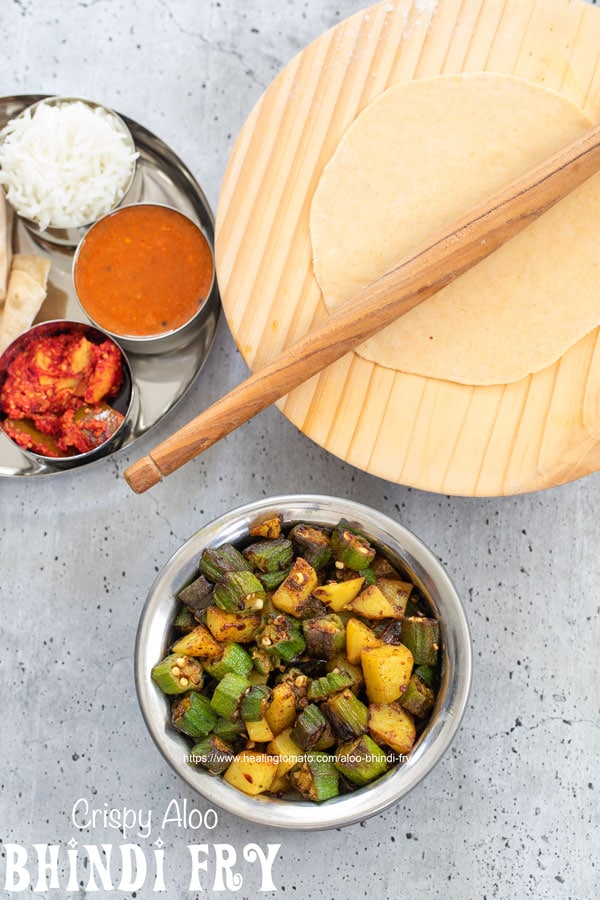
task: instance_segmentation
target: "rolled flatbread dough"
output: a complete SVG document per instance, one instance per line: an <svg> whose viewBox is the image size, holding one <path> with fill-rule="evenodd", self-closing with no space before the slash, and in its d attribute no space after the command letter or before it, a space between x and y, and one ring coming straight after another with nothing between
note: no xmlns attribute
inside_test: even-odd
<svg viewBox="0 0 600 900"><path fill-rule="evenodd" d="M323 171L312 202L310 220L314 272L330 312L409 255L441 229L591 127L591 121L566 98L550 90L514 77L487 73L440 76L399 84L387 90L355 119ZM551 364L579 339L600 324L600 174L591 179L481 263L357 349L360 356L396 370L471 385L510 383Z"/></svg>

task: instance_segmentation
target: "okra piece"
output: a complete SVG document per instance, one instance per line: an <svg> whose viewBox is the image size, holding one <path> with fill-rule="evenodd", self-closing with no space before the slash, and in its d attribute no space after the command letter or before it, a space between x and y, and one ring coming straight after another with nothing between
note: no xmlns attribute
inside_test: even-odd
<svg viewBox="0 0 600 900"><path fill-rule="evenodd" d="M177 730L192 737L203 737L211 731L216 723L217 716L211 707L208 698L198 692L189 692L173 701L171 709L171 722Z"/></svg>
<svg viewBox="0 0 600 900"><path fill-rule="evenodd" d="M316 744L311 749L318 751L327 750L335 746L338 741L335 734L329 723L327 721L325 729Z"/></svg>
<svg viewBox="0 0 600 900"><path fill-rule="evenodd" d="M370 566L377 577L390 577L395 578L399 577L399 573L385 557L378 553L377 552Z"/></svg>
<svg viewBox="0 0 600 900"><path fill-rule="evenodd" d="M288 569L292 566L294 556L292 542L285 538L281 537L274 540L265 540L254 543L243 550L243 554L253 568L265 573L273 573Z"/></svg>
<svg viewBox="0 0 600 900"><path fill-rule="evenodd" d="M190 761L195 765L199 765L206 769L210 774L217 775L223 773L235 757L235 753L230 745L215 734L210 734L194 745L189 753Z"/></svg>
<svg viewBox="0 0 600 900"><path fill-rule="evenodd" d="M221 656L213 661L204 663L204 669L210 676L220 681L225 675L231 672L240 675L245 678L249 674L253 667L252 659L249 653L240 645L236 643L230 643L225 648Z"/></svg>
<svg viewBox="0 0 600 900"><path fill-rule="evenodd" d="M336 613L306 620L302 623L307 652L313 657L326 660L331 658L344 649L346 639L344 623Z"/></svg>
<svg viewBox="0 0 600 900"><path fill-rule="evenodd" d="M411 616L403 618L401 636L402 642L412 653L415 665L435 666L437 662L439 645L439 625L437 620L420 616Z"/></svg>
<svg viewBox="0 0 600 900"><path fill-rule="evenodd" d="M246 733L243 720L232 721L219 716L211 732L226 742L233 745L241 739L245 739Z"/></svg>
<svg viewBox="0 0 600 900"><path fill-rule="evenodd" d="M233 672L229 672L222 679L216 687L210 702L211 706L217 715L227 719L234 720L239 719L241 699L251 686L247 679Z"/></svg>
<svg viewBox="0 0 600 900"><path fill-rule="evenodd" d="M349 568L359 572L367 568L374 558L376 551L362 535L354 533L346 527L340 524L334 529L331 539L331 544L336 563L336 568Z"/></svg>
<svg viewBox="0 0 600 900"><path fill-rule="evenodd" d="M385 619L372 625L372 632L383 642L391 644L399 644L402 642L401 637L402 625L401 620L391 620Z"/></svg>
<svg viewBox="0 0 600 900"><path fill-rule="evenodd" d="M265 685L253 685L242 698L240 706L240 717L246 722L255 722L264 718L265 713L269 707L272 700L272 692L270 688Z"/></svg>
<svg viewBox="0 0 600 900"><path fill-rule="evenodd" d="M212 602L212 585L202 573L200 576L180 591L177 596L194 614L200 613L208 607Z"/></svg>
<svg viewBox="0 0 600 900"><path fill-rule="evenodd" d="M276 653L269 653L267 648L262 649L260 646L254 646L251 652L251 656L253 664L255 670L262 675L267 676L279 666L280 660Z"/></svg>
<svg viewBox="0 0 600 900"><path fill-rule="evenodd" d="M358 693L364 685L364 678L361 665L350 663L345 653L336 654L331 660L327 661L325 669L329 672L337 668L351 677L351 683L348 685L354 693Z"/></svg>
<svg viewBox="0 0 600 900"><path fill-rule="evenodd" d="M399 702L402 707L414 716L420 718L424 718L430 711L433 707L435 702L435 695L433 689L413 671L406 690Z"/></svg>
<svg viewBox="0 0 600 900"><path fill-rule="evenodd" d="M303 762L293 768L290 773L290 780L293 786L304 798L317 802L329 799L339 794L339 774L330 755L324 752L313 752L304 755Z"/></svg>
<svg viewBox="0 0 600 900"><path fill-rule="evenodd" d="M174 627L182 633L189 633L198 623L192 611L184 604L182 604L178 612L174 621Z"/></svg>
<svg viewBox="0 0 600 900"><path fill-rule="evenodd" d="M302 557L315 569L324 568L332 560L332 553L330 532L320 527L306 524L298 524L289 532L289 537L292 541L296 555Z"/></svg>
<svg viewBox="0 0 600 900"><path fill-rule="evenodd" d="M353 679L349 673L335 670L322 677L315 679L310 683L307 694L309 700L319 702L325 699L335 693L351 686Z"/></svg>
<svg viewBox="0 0 600 900"><path fill-rule="evenodd" d="M280 513L263 513L254 519L249 525L249 535L252 537L261 537L275 539L281 535L282 525L282 517Z"/></svg>
<svg viewBox="0 0 600 900"><path fill-rule="evenodd" d="M215 585L213 593L214 603L220 608L228 612L249 612L262 609L265 598L265 589L252 572L248 571L226 572L220 581Z"/></svg>
<svg viewBox="0 0 600 900"><path fill-rule="evenodd" d="M350 781L359 786L366 785L386 772L387 768L387 760L386 753L366 733L349 742L339 746L334 762L335 767Z"/></svg>
<svg viewBox="0 0 600 900"><path fill-rule="evenodd" d="M332 696L322 704L322 710L329 721L335 733L341 741L347 741L363 734L368 730L368 707L348 688L347 688Z"/></svg>
<svg viewBox="0 0 600 900"><path fill-rule="evenodd" d="M420 677L430 688L435 689L435 671L433 667L429 666L423 665L416 667L414 671L416 675Z"/></svg>
<svg viewBox="0 0 600 900"><path fill-rule="evenodd" d="M163 692L168 695L182 694L191 690L201 690L203 683L203 672L201 664L197 659L181 654L173 653L166 657L152 669L151 676Z"/></svg>
<svg viewBox="0 0 600 900"><path fill-rule="evenodd" d="M304 750L309 750L315 746L327 728L327 722L320 709L316 704L311 703L298 715L291 731L291 738Z"/></svg>
<svg viewBox="0 0 600 900"><path fill-rule="evenodd" d="M256 576L266 591L275 591L283 582L288 576L292 568L290 567L281 571L271 572L257 572Z"/></svg>
<svg viewBox="0 0 600 900"><path fill-rule="evenodd" d="M210 582L219 582L227 572L237 572L250 570L250 566L241 552L231 544L225 544L216 548L206 548L203 552L200 559L199 566L200 571Z"/></svg>
<svg viewBox="0 0 600 900"><path fill-rule="evenodd" d="M284 663L291 663L300 657L306 648L306 643L303 636L300 622L290 616L282 615L269 616L258 638L257 642L260 648L277 657Z"/></svg>
<svg viewBox="0 0 600 900"><path fill-rule="evenodd" d="M365 586L373 585L377 583L377 575L375 571L370 565L365 568L361 570L360 569L358 574L364 578L364 582Z"/></svg>

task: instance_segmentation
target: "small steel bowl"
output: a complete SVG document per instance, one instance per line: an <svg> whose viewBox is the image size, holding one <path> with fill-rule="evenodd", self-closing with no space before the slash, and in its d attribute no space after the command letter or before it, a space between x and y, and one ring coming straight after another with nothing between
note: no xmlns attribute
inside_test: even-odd
<svg viewBox="0 0 600 900"><path fill-rule="evenodd" d="M192 218L180 210L166 204L151 202L140 202L135 204L131 203L108 214L97 221L88 231L79 244L73 258L72 271L74 290L81 310L91 323L105 331L127 351L135 354L154 355L179 350L187 345L202 332L207 317L210 313L209 299L214 289L216 276L213 245L203 228ZM212 279L204 297L200 301L198 307L192 316L178 328L149 335L134 335L114 331L92 316L86 307L85 299L78 290L77 281L77 269L79 260L87 241L93 240L97 229L100 229L105 221L124 215L129 215L134 209L143 207L159 207L166 209L191 223L203 238L210 253L212 265ZM119 278L118 269L114 270L114 277Z"/></svg>
<svg viewBox="0 0 600 900"><path fill-rule="evenodd" d="M4 437L8 440L24 454L35 461L50 464L57 469L69 469L92 462L111 453L120 447L130 432L132 425L132 411L135 405L136 396L131 368L126 354L105 331L80 322L61 320L43 322L33 326L13 341L0 356L0 389L7 375L8 366L30 342L39 338L68 333L82 334L92 343L98 344L108 340L116 344L120 352L123 375L123 382L117 396L110 399L110 405L124 416L123 421L110 438L99 446L87 452L58 458L44 455L22 447L15 442L4 432ZM7 415L0 411L0 423Z"/></svg>
<svg viewBox="0 0 600 900"><path fill-rule="evenodd" d="M135 673L138 698L148 730L165 759L187 784L217 806L251 822L292 830L323 830L356 823L381 812L398 801L427 776L448 749L459 727L466 706L471 682L472 654L468 624L459 598L444 568L428 548L406 528L378 511L346 499L314 495L292 495L264 499L231 511L202 527L178 550L162 570L151 589L140 618L135 649ZM177 602L176 595L196 574L200 554L205 547L237 542L247 537L249 522L265 511L280 511L286 524L300 521L332 527L342 518L357 523L373 544L418 586L440 624L442 674L436 704L428 724L404 764L391 770L371 785L320 804L302 800L244 795L220 778L212 776L184 760L191 747L187 739L172 728L169 719L169 701L151 679L151 668L166 655L173 639L172 626Z"/></svg>
<svg viewBox="0 0 600 900"><path fill-rule="evenodd" d="M43 229L34 221L21 214L15 203L15 210L35 239L42 243L62 246L66 248L75 248L81 239L94 222L72 227L58 227L51 225ZM33 115L40 106L56 106L79 102L93 109L102 109L111 116L117 128L125 137L132 155L136 153L135 141L127 125L115 111L104 105L84 98L68 96L52 96L37 101L24 109L16 118ZM134 160L130 177L127 183L123 188L120 197L111 210L120 208L125 202L129 203L137 201L141 195L142 183L142 174L136 160Z"/></svg>

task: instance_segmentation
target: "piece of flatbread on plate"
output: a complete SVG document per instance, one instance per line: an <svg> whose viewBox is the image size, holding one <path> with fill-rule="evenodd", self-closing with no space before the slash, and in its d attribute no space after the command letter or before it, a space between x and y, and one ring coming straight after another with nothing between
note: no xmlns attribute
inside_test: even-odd
<svg viewBox="0 0 600 900"><path fill-rule="evenodd" d="M46 297L48 275L51 262L43 257L18 254L14 254L12 261L7 292L0 320L0 354L22 333L30 327Z"/></svg>

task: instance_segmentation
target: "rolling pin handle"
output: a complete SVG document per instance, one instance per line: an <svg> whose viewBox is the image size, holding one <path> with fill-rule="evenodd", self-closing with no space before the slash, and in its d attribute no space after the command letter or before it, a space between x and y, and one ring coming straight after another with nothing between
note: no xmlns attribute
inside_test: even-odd
<svg viewBox="0 0 600 900"><path fill-rule="evenodd" d="M162 480L163 474L150 455L140 459L131 465L124 473L126 481L135 493L140 494L144 492Z"/></svg>

